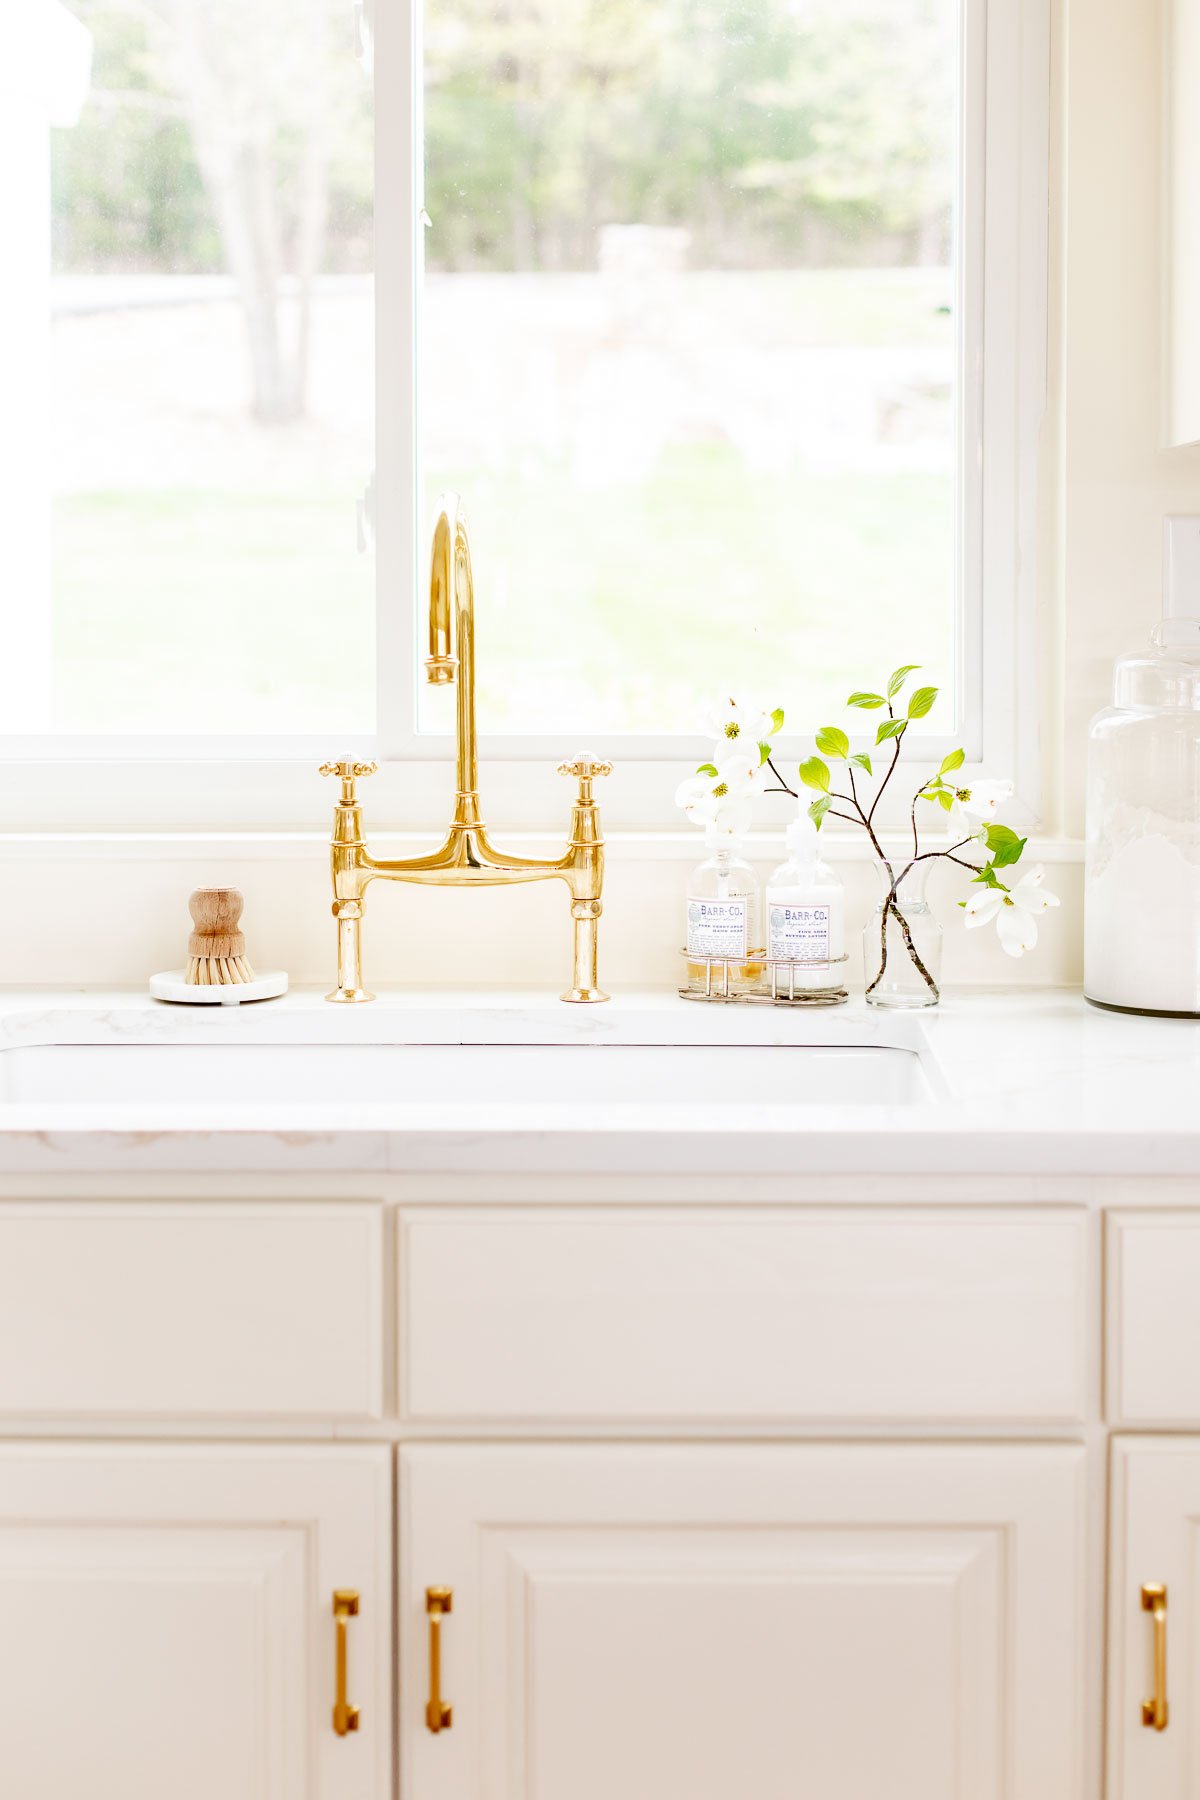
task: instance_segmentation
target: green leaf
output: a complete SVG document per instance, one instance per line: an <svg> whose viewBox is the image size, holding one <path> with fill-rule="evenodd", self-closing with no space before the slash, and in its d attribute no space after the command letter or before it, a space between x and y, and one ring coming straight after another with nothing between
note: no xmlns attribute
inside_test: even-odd
<svg viewBox="0 0 1200 1800"><path fill-rule="evenodd" d="M839 728L830 726L821 728L816 735L816 747L823 755L844 759L849 753L849 739L846 733Z"/></svg>
<svg viewBox="0 0 1200 1800"><path fill-rule="evenodd" d="M870 756L865 753L857 753L849 758L850 763L863 769L869 777L873 773Z"/></svg>
<svg viewBox="0 0 1200 1800"><path fill-rule="evenodd" d="M986 828L986 844L993 857L992 867L999 868L1010 866L1018 862L1026 846L1027 840L1019 837L1010 827L999 825L991 825Z"/></svg>
<svg viewBox="0 0 1200 1800"><path fill-rule="evenodd" d="M808 810L808 814L819 831L825 815L832 805L832 798L828 795L823 795L812 802Z"/></svg>
<svg viewBox="0 0 1200 1800"><path fill-rule="evenodd" d="M973 884L979 884L991 888L1000 888L1004 886L995 875L992 864L983 866L973 878Z"/></svg>
<svg viewBox="0 0 1200 1800"><path fill-rule="evenodd" d="M955 797L952 791L943 789L937 792L936 798L946 812L950 812L953 808Z"/></svg>
<svg viewBox="0 0 1200 1800"><path fill-rule="evenodd" d="M830 772L825 762L815 755L799 765L799 776L804 785L828 794L830 786Z"/></svg>
<svg viewBox="0 0 1200 1800"><path fill-rule="evenodd" d="M888 719L890 720L881 721L877 728L876 741L877 745L891 738L899 738L906 729L907 720Z"/></svg>
<svg viewBox="0 0 1200 1800"><path fill-rule="evenodd" d="M785 714L783 708L775 708L771 715L771 728L772 734L777 735L782 728L784 723Z"/></svg>
<svg viewBox="0 0 1200 1800"><path fill-rule="evenodd" d="M856 691L848 697L846 705L867 709L874 709L884 706L886 702L884 696L870 692Z"/></svg>
<svg viewBox="0 0 1200 1800"><path fill-rule="evenodd" d="M890 678L887 687L887 697L890 701L896 696L904 685L908 676L920 667L920 665L905 665L895 671Z"/></svg>
<svg viewBox="0 0 1200 1800"><path fill-rule="evenodd" d="M760 753L760 767L764 766L770 758L771 754L771 744L764 742L760 742L758 746Z"/></svg>
<svg viewBox="0 0 1200 1800"><path fill-rule="evenodd" d="M718 772L715 766L711 763L706 763L698 766L696 773L700 775L711 777L715 777Z"/></svg>
<svg viewBox="0 0 1200 1800"><path fill-rule="evenodd" d="M965 754L962 749L957 749L949 753L943 760L939 773L943 775L959 768L964 764Z"/></svg>
<svg viewBox="0 0 1200 1800"><path fill-rule="evenodd" d="M907 711L910 720L922 718L928 714L937 699L938 691L937 687L921 687L914 691L910 698Z"/></svg>

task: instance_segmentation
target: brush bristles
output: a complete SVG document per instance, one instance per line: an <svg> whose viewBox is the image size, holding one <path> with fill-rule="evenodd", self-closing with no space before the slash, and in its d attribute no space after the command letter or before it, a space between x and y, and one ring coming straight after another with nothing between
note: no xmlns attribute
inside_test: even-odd
<svg viewBox="0 0 1200 1800"><path fill-rule="evenodd" d="M186 985L209 986L228 986L249 983L255 980L253 968L244 956L230 957L203 957L191 956L188 963L185 979Z"/></svg>

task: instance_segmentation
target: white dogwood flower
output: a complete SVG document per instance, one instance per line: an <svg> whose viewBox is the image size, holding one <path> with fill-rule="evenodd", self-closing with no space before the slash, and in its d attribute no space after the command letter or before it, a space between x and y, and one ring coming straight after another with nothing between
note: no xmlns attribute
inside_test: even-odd
<svg viewBox="0 0 1200 1800"><path fill-rule="evenodd" d="M1011 799L1015 791L1013 781L1007 781L982 779L972 783L970 787L959 787L955 793L955 813L972 825L994 823L999 809Z"/></svg>
<svg viewBox="0 0 1200 1800"><path fill-rule="evenodd" d="M1044 873L1041 864L1030 869L1009 891L999 887L981 886L965 903L965 921L968 928L976 928L995 920L1001 945L1010 956L1017 958L1036 945L1038 937L1037 916L1060 903L1058 897L1043 887Z"/></svg>
<svg viewBox="0 0 1200 1800"><path fill-rule="evenodd" d="M772 715L752 697L745 695L729 695L722 693L705 709L704 726L718 742L718 748L725 750L735 743L741 749L766 741L771 735L773 727Z"/></svg>
<svg viewBox="0 0 1200 1800"><path fill-rule="evenodd" d="M691 823L702 825L714 825L732 832L743 832L749 825L751 800L762 784L762 771L758 747L756 741L745 754L740 749L724 755L715 765L713 773L699 773L684 780L677 789L675 799Z"/></svg>

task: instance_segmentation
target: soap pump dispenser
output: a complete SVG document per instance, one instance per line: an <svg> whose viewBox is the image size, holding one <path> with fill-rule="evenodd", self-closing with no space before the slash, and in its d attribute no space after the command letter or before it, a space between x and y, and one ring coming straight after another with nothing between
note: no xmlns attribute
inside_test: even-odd
<svg viewBox="0 0 1200 1800"><path fill-rule="evenodd" d="M729 998L754 988L762 978L759 879L741 853L741 842L735 835L710 824L706 831L707 858L689 875L686 908L686 953L688 961L688 988L682 991L707 998Z"/></svg>
<svg viewBox="0 0 1200 1800"><path fill-rule="evenodd" d="M844 935L845 889L836 872L820 858L819 831L804 809L787 828L788 859L769 876L766 891L767 953L771 969L772 991L778 995L804 994L832 998L842 996L844 985Z"/></svg>

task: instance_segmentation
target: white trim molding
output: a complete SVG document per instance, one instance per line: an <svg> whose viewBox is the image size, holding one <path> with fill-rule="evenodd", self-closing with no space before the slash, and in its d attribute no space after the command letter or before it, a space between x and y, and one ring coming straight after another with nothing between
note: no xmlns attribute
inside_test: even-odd
<svg viewBox="0 0 1200 1800"><path fill-rule="evenodd" d="M26 863L35 860L57 863L189 863L203 860L236 863L310 862L328 853L328 834L306 831L249 832L14 832L0 833L0 865ZM605 846L613 863L697 863L706 855L701 835L693 831L621 831L608 834ZM1025 856L1025 863L1082 864L1084 857L1084 842L1076 838L1031 838ZM872 862L873 854L864 834L824 830L823 854L833 865ZM752 863L769 864L780 861L784 853L780 832L753 832L744 840L743 853ZM429 834L387 831L379 834L376 848L389 855L415 854L430 844ZM545 857L562 839L549 832L513 832L506 840L516 854ZM908 845L903 835L888 833L882 840L885 850L899 858Z"/></svg>

